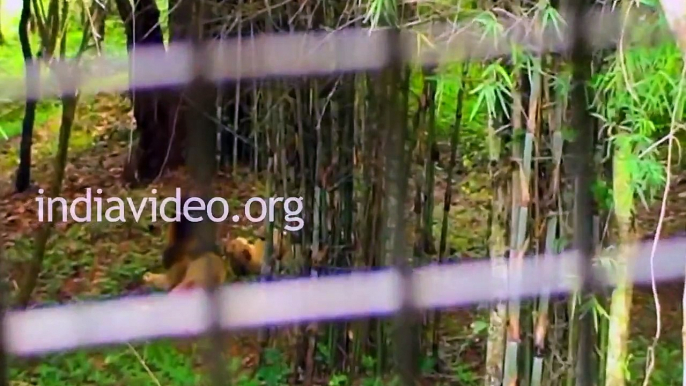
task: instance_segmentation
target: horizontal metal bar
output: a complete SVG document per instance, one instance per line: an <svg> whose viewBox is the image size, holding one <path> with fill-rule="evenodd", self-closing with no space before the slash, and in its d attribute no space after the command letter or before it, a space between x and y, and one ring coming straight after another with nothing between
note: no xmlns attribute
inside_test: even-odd
<svg viewBox="0 0 686 386"><path fill-rule="evenodd" d="M312 75L324 75L380 69L384 67L386 59L384 55L388 31L362 28L350 28L329 32L309 32L282 34L261 34L251 38L246 37L213 42L206 47L207 58L205 75L215 81ZM568 30L564 23L544 23L541 16L518 18L500 16L498 20L498 27L488 26L480 18L456 23L435 23L423 25L402 32L401 41L404 61L427 66L465 60L481 60L510 55L513 45L538 53L566 52ZM53 63L43 82L41 91L36 95L28 95L34 99L55 97L78 88L82 94L94 94L102 92L123 92L131 87L139 89L180 85L190 82L192 47L182 43L174 43L167 49L160 46L137 47L131 60L133 71L129 83L129 57L98 57L87 60L78 69L67 63ZM636 11L629 16L626 44L654 45L658 41L672 38L669 30L653 11ZM618 11L591 12L586 20L588 38L595 48L612 47L621 35L621 15ZM0 101L23 100L26 96L23 78L0 78ZM58 79L56 73L71 74Z"/></svg>
<svg viewBox="0 0 686 386"><path fill-rule="evenodd" d="M27 356L88 346L110 344L164 337L199 335L209 326L206 316L207 299L203 290L181 294L159 294L105 301L9 312L6 319L7 347L14 355ZM307 278L264 283L233 284L224 287L220 295L226 305L221 316L222 329L243 329L305 321L355 318L370 315L387 315L398 311L397 287L399 276L394 270L319 278ZM423 309L462 306L509 298L534 296L543 290L553 294L564 294L578 288L578 256L574 251L559 255L526 258L520 271L496 272L487 259L457 264L428 266L416 270L413 276L415 291L414 304ZM684 276L686 237L660 242L654 260L655 276L658 281L673 280ZM637 245L633 269L634 283L650 283L650 256L652 241ZM606 268L599 275L607 286L615 282L614 274Z"/></svg>

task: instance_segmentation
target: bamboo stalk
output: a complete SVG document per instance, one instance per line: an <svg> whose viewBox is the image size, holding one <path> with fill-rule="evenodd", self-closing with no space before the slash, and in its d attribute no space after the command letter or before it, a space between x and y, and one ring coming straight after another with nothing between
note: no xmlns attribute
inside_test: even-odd
<svg viewBox="0 0 686 386"><path fill-rule="evenodd" d="M275 181L274 175L278 160L278 156L274 151L275 147L274 138L272 131L277 129L271 124L266 128L267 162L265 197L272 197L274 191ZM264 219L266 232L265 235L265 245L260 276L262 280L268 280L272 273L273 263L272 258L274 249L273 240L274 225L267 214ZM258 330L258 340L261 348L260 355L260 364L263 364L264 358L264 349L268 346L270 336L268 327ZM265 103L268 107L273 106L273 89L267 89L266 94ZM273 111L267 108L268 119L272 119L270 123L274 123L275 120Z"/></svg>
<svg viewBox="0 0 686 386"><path fill-rule="evenodd" d="M505 200L506 194L506 180L501 176L499 168L501 153L501 139L498 135L492 118L489 114L487 133L489 156L489 172L493 193L489 218L489 256L494 276L500 280L499 288L507 288L507 262L505 258L506 247L504 223L507 217ZM497 301L492 307L490 314L484 382L485 386L499 386L503 384L503 366L505 359L505 344L507 309L505 301Z"/></svg>
<svg viewBox="0 0 686 386"><path fill-rule="evenodd" d="M633 286L631 280L629 268L632 250L633 234L632 230L633 192L631 184L631 174L628 163L631 156L632 148L624 134L619 134L615 139L613 186L614 210L618 232L619 253L615 256L613 266L616 273L617 284L612 292L610 313L605 381L605 386L622 386L626 383L624 370L627 354L627 347Z"/></svg>
<svg viewBox="0 0 686 386"><path fill-rule="evenodd" d="M531 375L531 386L541 386L544 356L545 341L548 325L548 321L550 294L549 290L544 290L541 294L538 307L536 314L536 323L534 333L534 344L535 350ZM546 228L545 250L547 255L559 253L554 246L557 240L557 233L558 219L556 216L548 217Z"/></svg>
<svg viewBox="0 0 686 386"><path fill-rule="evenodd" d="M512 95L513 102L512 121L513 140L512 147L512 156L514 160L520 160L518 168L513 168L511 180L512 185L511 198L511 217L510 252L508 267L510 273L509 278L513 281L512 285L517 288L521 280L520 270L524 254L528 248L527 229L530 197L529 186L533 148L533 132L526 130L523 146L516 139L518 132L522 127L521 117L523 113L519 91L513 90ZM521 339L520 314L520 299L512 298L508 303L508 314L509 324L505 357L505 371L503 384L507 386L514 386L517 382L517 372L518 352Z"/></svg>
<svg viewBox="0 0 686 386"><path fill-rule="evenodd" d="M462 64L459 90L456 97L457 101L455 114L455 118L451 135L450 150L450 158L446 173L446 187L444 199L444 210L441 227L438 260L439 264L441 264L445 255L447 246L447 236L449 215L452 201L453 189L453 173L458 161L458 150L461 126L462 124L462 115L464 96L467 85L465 79L468 67L468 64ZM440 310L435 310L433 314L432 355L435 361L435 366L437 371L441 370L439 355L441 319L441 315Z"/></svg>
<svg viewBox="0 0 686 386"><path fill-rule="evenodd" d="M423 227L422 242L423 252L428 253L434 253L435 249L433 237L433 216L435 181L435 165L436 159L434 159L435 137L435 99L436 87L435 72L431 70L424 73L425 90L424 94L425 102L425 112L428 119L426 121L426 127L425 166L425 183L423 217Z"/></svg>

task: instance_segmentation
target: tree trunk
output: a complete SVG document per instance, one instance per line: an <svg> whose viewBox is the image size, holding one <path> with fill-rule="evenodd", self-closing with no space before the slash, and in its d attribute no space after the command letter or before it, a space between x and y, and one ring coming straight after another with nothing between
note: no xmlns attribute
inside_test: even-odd
<svg viewBox="0 0 686 386"><path fill-rule="evenodd" d="M156 89L136 90L132 87L130 91L133 102L133 111L138 133L138 142L126 168L124 178L131 183L149 183L166 170L180 166L184 159L182 148L185 137L185 120L175 116L178 98L168 91ZM138 49L154 46L164 46L163 33L159 23L160 13L154 0L138 0L132 9L128 0L116 0L117 9L125 24L127 40L127 47L130 53L130 65L131 81L134 82L137 71L135 57Z"/></svg>
<svg viewBox="0 0 686 386"><path fill-rule="evenodd" d="M62 115L59 136L58 150L55 156L54 173L50 188L48 197L59 197L61 191L66 168L68 151L69 140L75 116L78 99L77 94L62 96ZM31 260L28 263L22 277L15 301L17 306L23 309L27 307L38 282L39 275L42 269L46 247L53 227L52 220L42 223L35 240L35 246ZM54 218L59 219L62 211L58 209ZM52 210L48 207L48 211Z"/></svg>
<svg viewBox="0 0 686 386"><path fill-rule="evenodd" d="M25 65L25 82L27 93L28 94L25 103L25 111L22 123L22 131L20 147L20 162L17 171L15 185L16 192L24 192L30 187L32 136L35 122L35 115L37 102L35 98L38 90L40 74L38 70L38 61L33 60L29 37L29 30L28 26L31 15L31 9L30 0L24 0L19 25L19 37Z"/></svg>

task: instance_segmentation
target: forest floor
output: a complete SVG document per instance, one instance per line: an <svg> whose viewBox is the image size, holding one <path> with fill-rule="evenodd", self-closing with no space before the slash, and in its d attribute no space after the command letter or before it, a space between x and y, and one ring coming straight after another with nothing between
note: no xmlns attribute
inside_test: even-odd
<svg viewBox="0 0 686 386"><path fill-rule="evenodd" d="M142 273L157 266L164 246L164 228L145 217L140 222L130 221L123 223L58 223L49 242L43 270L34 299L36 303L63 302L143 292ZM104 385L195 384L197 364L185 347L163 341L120 348L52 355L38 364L33 362L14 368L12 378L20 384L54 385L68 383L80 383ZM127 143L131 121L127 102L117 96L98 96L81 105L71 141L69 161L62 196L69 199L82 195L85 188L102 188L107 196L140 198L151 195L150 190L157 187L159 197L171 195L176 187L185 184L179 172L165 175L146 189L128 190L121 184L122 168L128 153ZM35 198L38 187L47 189L53 172L52 157L55 151L59 115L42 123L35 138L33 179L38 185L25 194L12 194L11 184L18 138L0 144L0 239L6 251L5 256L13 264L12 277L16 280L21 273L21 263L31 255L33 234L38 226ZM459 181L459 192L451 210L449 243L463 256L473 258L485 256L489 187L487 175L473 171ZM467 385L476 383L485 350L486 312L474 309L450 311L444 325L446 361L453 365L453 374L442 382ZM656 354L656 363L651 384L658 385L678 384L681 377L681 301L683 284L659 285L662 331ZM656 322L654 301L651 288L636 288L632 314L630 384L635 384L643 379L647 346L655 335ZM246 171L236 171L232 174L221 173L216 177L215 195L227 198L232 208L238 208L250 197L262 194L264 187L258 176ZM670 196L663 237L685 230L686 186L678 185ZM255 363L257 347L253 334L246 334L230 344L234 367L250 368ZM649 208L640 210L639 227L648 233L655 230L660 202ZM256 225L246 222L220 226L219 236L251 234ZM282 377L287 371L282 365L268 369L272 377ZM437 182L436 207L441 207L443 183Z"/></svg>

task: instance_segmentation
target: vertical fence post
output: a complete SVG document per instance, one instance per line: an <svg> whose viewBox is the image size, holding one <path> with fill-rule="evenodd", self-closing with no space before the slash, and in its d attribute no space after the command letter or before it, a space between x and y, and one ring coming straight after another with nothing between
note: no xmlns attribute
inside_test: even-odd
<svg viewBox="0 0 686 386"><path fill-rule="evenodd" d="M387 229L386 262L393 263L400 276L399 285L400 309L396 317L396 325L394 336L396 360L395 364L400 376L402 384L408 386L415 384L418 374L418 360L419 350L417 338L416 310L413 301L412 269L408 261L408 251L405 234L405 204L407 196L408 178L408 157L405 148L407 137L407 87L409 87L409 71L405 71L404 56L400 29L394 15L387 33L387 62L382 81L382 88L385 92L385 111L383 124L386 142L386 155L385 159L387 187L386 202Z"/></svg>
<svg viewBox="0 0 686 386"><path fill-rule="evenodd" d="M590 77L591 53L591 45L585 32L584 20L590 10L590 0L568 0L571 32L570 36L569 52L573 67L570 104L571 114L571 125L576 132L572 150L575 192L574 225L574 248L580 254L581 296L582 302L593 296L595 282L592 261L594 254L593 221L593 200L591 187L594 177L593 127L589 114L589 104L587 98L587 83ZM596 373L595 369L594 330L592 312L581 314L577 358L576 384L582 386L593 385Z"/></svg>
<svg viewBox="0 0 686 386"><path fill-rule="evenodd" d="M216 101L211 92L211 84L204 75L211 72L206 67L210 57L209 49L216 49L215 46L207 44L205 22L205 17L208 13L205 2L199 1L193 3L193 15L191 19L192 65L193 76L189 87L192 104L187 114L189 131L189 149L187 162L193 183L206 206L207 214L202 216L202 220L194 230L195 238L198 242L197 253L214 253L216 249L216 228L209 218L210 209L207 205L213 193L212 183L217 167L217 161L215 156L217 139L215 128L210 119L209 106ZM217 285L210 279L213 275L212 264L207 264L205 275L207 279L206 298L208 325L206 333L206 340L209 346L205 352L206 361L209 365L210 379L214 386L226 385L230 383L224 360L224 336L222 332L221 319L222 312L221 285Z"/></svg>

